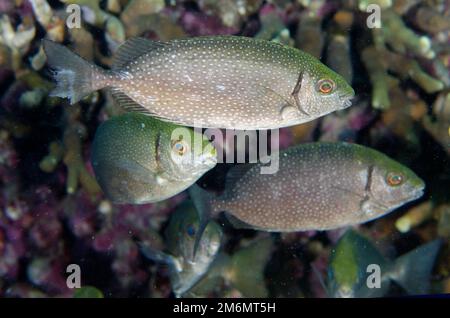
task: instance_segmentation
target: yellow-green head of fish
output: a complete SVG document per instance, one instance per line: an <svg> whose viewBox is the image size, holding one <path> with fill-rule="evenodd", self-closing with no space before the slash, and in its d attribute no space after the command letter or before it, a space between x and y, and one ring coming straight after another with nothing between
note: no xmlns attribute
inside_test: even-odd
<svg viewBox="0 0 450 318"><path fill-rule="evenodd" d="M328 272L327 292L329 297L372 297L383 297L389 290L390 282L394 281L404 289L410 295L426 294L429 289L430 274L433 268L434 262L441 245L441 240L434 240L416 248L394 260L386 259L377 248L378 243L351 229L341 237L330 254ZM372 286L373 279L378 281L378 286Z"/></svg>
<svg viewBox="0 0 450 318"><path fill-rule="evenodd" d="M92 162L98 182L109 199L117 203L130 203L137 204L160 201L175 195L183 191L191 185L206 172L215 166L217 161L215 148L201 132L188 128L169 123L163 122L146 115L135 113L128 113L113 118L103 123L97 130L93 145L92 156Z"/></svg>
<svg viewBox="0 0 450 318"><path fill-rule="evenodd" d="M379 217L403 205L408 202L418 199L423 195L425 184L423 180L407 167L380 152L371 149L367 149L360 147L355 147L355 159L359 162L365 162L369 166L366 173L368 177L366 185L366 199L361 202L361 211L362 209L361 219L366 222Z"/></svg>
<svg viewBox="0 0 450 318"><path fill-rule="evenodd" d="M207 271L219 251L222 237L222 229L216 222L210 221L206 227L199 241L197 252L195 258L193 257L196 238L200 225L199 216L193 204L189 202L184 202L172 216L165 234L169 251L177 258L180 263L180 270L175 272L171 276L172 287L176 295L182 295L194 285L198 282L198 281Z"/></svg>
<svg viewBox="0 0 450 318"><path fill-rule="evenodd" d="M333 297L347 298L354 297L354 291L357 285L362 278L360 274L359 257L357 254L357 249L353 247L356 244L353 231L348 231L339 241L331 253L328 275L328 293Z"/></svg>
<svg viewBox="0 0 450 318"><path fill-rule="evenodd" d="M203 175L205 168L209 170L217 164L217 155L216 150L212 144L204 134L200 130L184 127L172 125L168 125L166 128L166 133L163 138L168 138L164 144L171 149L161 154L167 160L161 160L166 167L166 168L178 173L178 177L182 180L188 176L196 175L201 170Z"/></svg>
<svg viewBox="0 0 450 318"><path fill-rule="evenodd" d="M355 94L354 90L350 85L343 77L326 66L314 57L305 52L297 51L299 63L303 66L303 71L300 76L297 84L299 87L296 98L300 101L301 111L313 117L319 116L341 109L351 106L351 100Z"/></svg>
<svg viewBox="0 0 450 318"><path fill-rule="evenodd" d="M222 231L219 225L214 222L209 222L201 236L195 258L193 258L194 253L193 253L195 242L200 226L199 214L191 202L183 204L173 217L167 231L167 236L170 241L171 250L175 253L182 255L184 259L188 260L191 262L203 262L212 258L217 253L220 246Z"/></svg>

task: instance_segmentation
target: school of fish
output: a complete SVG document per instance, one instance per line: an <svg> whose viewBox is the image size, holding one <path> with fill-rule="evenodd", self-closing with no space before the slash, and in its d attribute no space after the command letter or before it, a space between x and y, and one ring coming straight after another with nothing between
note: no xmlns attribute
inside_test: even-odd
<svg viewBox="0 0 450 318"><path fill-rule="evenodd" d="M295 48L273 42L238 36L207 36L162 42L139 38L129 39L117 49L111 69L105 69L83 59L64 46L48 40L42 42L56 85L51 95L69 99L71 104L76 103L94 91L105 88L110 89L115 100L127 113L110 119L102 124L96 132L91 158L96 177L104 193L112 202L139 204L162 201L189 189L192 202L184 203L171 217L166 232L166 251L160 251L142 243L141 252L149 259L169 266L170 280L175 296L196 295L195 289L209 289L208 281L220 279L235 287L246 297L266 297L268 293L264 286L264 267L271 255L273 243L271 238L258 240L230 256L221 251L222 228L212 219L223 211L232 226L270 232L287 232L334 229L364 223L380 217L422 196L426 184L413 171L376 150L356 144L319 142L294 146L278 153L279 169L275 174L260 174L263 163L234 165L228 172L223 193L214 195L194 183L217 164L217 154L210 140L191 127L243 130L275 129L308 122L335 111L349 107L355 94L353 88L339 75L312 56ZM385 260L373 246L357 233L350 231L342 237L331 256L326 291L332 297L383 296L393 279L412 294L426 291L426 285L410 279L406 272L415 266L423 279L429 276L439 243L430 243L392 262ZM383 288L374 293L362 286L360 273L371 260L383 265ZM417 259L428 254L425 262ZM250 274L245 268L255 269Z"/></svg>

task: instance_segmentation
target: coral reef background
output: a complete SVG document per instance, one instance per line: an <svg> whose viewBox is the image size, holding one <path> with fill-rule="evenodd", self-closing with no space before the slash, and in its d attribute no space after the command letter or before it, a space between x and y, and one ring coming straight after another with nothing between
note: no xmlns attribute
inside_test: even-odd
<svg viewBox="0 0 450 318"><path fill-rule="evenodd" d="M200 0L196 1L152 0L0 0L0 297L71 297L74 291L66 286L66 265L79 264L82 270L82 284L96 286L107 297L168 297L170 293L167 269L150 262L140 255L137 242L145 242L157 248L164 248L162 234L171 212L187 197L184 193L160 203L136 206L111 204L103 195L93 175L89 160L91 142L99 123L121 112L107 91L94 93L72 107L64 100L47 96L52 87L40 39L45 38L68 45L83 57L105 67L110 66L114 50L129 37L140 36L162 41L187 36L230 34L256 37L295 46L316 56L351 82L356 92L353 107L306 124L280 130L281 147L309 141L343 141L356 142L378 149L413 169L428 184L424 198L387 216L359 227L359 231L371 237L386 255L399 255L438 237L445 239L430 281L433 293L450 293L450 104L450 3L444 0L315 0ZM311 266L325 275L329 253L343 229L337 231L276 234L274 251L265 268L267 295L275 297L322 297L327 296ZM231 254L260 233L249 230L237 230L225 223L224 250ZM243 296L223 281L203 296ZM66 23L71 14L65 9L71 4L78 5L81 10L81 27L69 28ZM205 176L204 182L219 189L224 168L219 166ZM381 7L380 28L367 27L372 3ZM403 293L394 287L389 294L396 295Z"/></svg>

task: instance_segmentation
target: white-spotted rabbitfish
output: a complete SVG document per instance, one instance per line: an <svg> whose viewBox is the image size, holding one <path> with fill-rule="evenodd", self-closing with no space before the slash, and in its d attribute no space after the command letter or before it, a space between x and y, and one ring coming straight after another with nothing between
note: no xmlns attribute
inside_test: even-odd
<svg viewBox="0 0 450 318"><path fill-rule="evenodd" d="M331 297L381 297L388 293L391 281L396 281L409 295L419 295L429 292L430 280L430 274L441 244L440 240L433 241L419 247L391 261L384 258L371 242L366 238L353 230L348 230L340 239L331 253L328 269L327 293Z"/></svg>
<svg viewBox="0 0 450 318"><path fill-rule="evenodd" d="M160 121L151 117L135 113L128 113L111 119L103 123L97 130L93 144L91 159L97 180L108 198L115 203L128 203L139 204L160 201L180 193L191 185L206 172L215 166L217 161L215 149L206 137L190 128L182 127L169 123Z"/></svg>
<svg viewBox="0 0 450 318"><path fill-rule="evenodd" d="M130 39L117 50L111 71L106 70L86 61L62 45L46 40L44 46L50 68L54 69L57 86L51 95L68 98L72 104L95 90L107 87L111 88L118 102L127 110L140 112L182 125L210 128L245 129L270 129L294 125L310 121L327 114L350 106L354 91L344 78L327 67L314 57L297 49L277 43L253 38L234 36L212 36L173 40L168 42L160 42L139 38Z"/></svg>
<svg viewBox="0 0 450 318"><path fill-rule="evenodd" d="M199 218L194 206L189 202L185 202L172 215L167 229L165 235L167 242L167 247L168 253L162 252L145 245L141 245L141 250L146 257L157 262L167 264L170 272L170 279L173 291L177 297L180 297L193 287L206 273L217 255L220 248L222 233L221 227L213 221L209 222L204 231L199 242L198 248L195 259L193 259L194 244L199 224Z"/></svg>
<svg viewBox="0 0 450 318"><path fill-rule="evenodd" d="M224 211L231 222L238 227L245 227L266 231L285 232L315 230L327 230L366 222L382 216L402 205L423 196L424 182L411 170L376 150L356 144L319 142L295 146L279 153L279 171L273 174L260 174L261 163L234 166L228 173L224 193L216 198L196 185L190 187L190 193L205 222L210 214L215 214Z"/></svg>

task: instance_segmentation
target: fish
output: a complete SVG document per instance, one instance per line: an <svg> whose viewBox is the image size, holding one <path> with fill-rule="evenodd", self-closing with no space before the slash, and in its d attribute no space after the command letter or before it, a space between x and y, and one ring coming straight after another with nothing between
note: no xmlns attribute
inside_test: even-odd
<svg viewBox="0 0 450 318"><path fill-rule="evenodd" d="M230 254L222 252L217 256L207 273L187 294L189 297L204 297L212 293L224 285L231 289L237 290L243 297L254 298L267 298L269 293L265 283L264 271L266 266L272 255L274 248L274 243L272 237L268 236L267 237L257 238L246 244L240 247L234 252Z"/></svg>
<svg viewBox="0 0 450 318"><path fill-rule="evenodd" d="M177 298L181 297L188 291L204 276L215 259L220 249L222 234L222 228L216 223L210 220L201 236L199 247L195 259L193 257L193 248L199 223L198 214L193 204L186 200L172 215L165 233L167 252L163 252L155 249L144 243L140 244L140 250L145 257L158 263L167 265L169 269L169 276L173 292Z"/></svg>
<svg viewBox="0 0 450 318"><path fill-rule="evenodd" d="M77 288L75 289L73 294L73 298L104 298L104 295L102 291L97 288L93 286L82 286L81 288Z"/></svg>
<svg viewBox="0 0 450 318"><path fill-rule="evenodd" d="M88 62L62 45L43 39L43 47L47 57L47 64L53 71L56 87L50 95L69 99L72 105L94 91L104 88L110 88L116 100L125 110L139 112L180 125L193 127L247 130L272 129L308 122L326 114L351 106L354 91L344 78L327 67L314 57L295 48L270 41L240 36L207 36L173 40L165 42L153 41L143 38L132 38L123 43L115 53L114 61L110 70L105 69Z"/></svg>
<svg viewBox="0 0 450 318"><path fill-rule="evenodd" d="M226 174L225 189L221 195L214 195L195 184L188 189L189 193L197 208L203 224L212 217L223 211L230 222L237 228L249 228L262 231L277 232L290 232L314 230L329 230L364 223L380 217L411 201L418 199L423 195L425 184L413 171L378 151L361 145L343 142L318 142L296 145L278 153L279 167L278 172L271 174L261 174L260 169L263 163L244 164L236 165Z"/></svg>
<svg viewBox="0 0 450 318"><path fill-rule="evenodd" d="M381 297L387 294L392 281L396 282L401 287L410 295L422 295L429 292L430 282L430 274L441 245L442 241L438 239L422 245L392 261L385 258L381 254L370 240L354 230L348 230L339 240L330 253L330 259L328 267L327 294L331 297ZM372 284L375 276L369 277L378 271L379 285L374 288L369 288L367 283ZM374 269L374 265L379 268Z"/></svg>
<svg viewBox="0 0 450 318"><path fill-rule="evenodd" d="M185 190L204 174L215 166L217 162L216 150L206 136L192 129L165 122L137 113L127 113L112 118L102 123L98 128L95 135L92 147L91 161L97 181L108 199L117 204L141 204L161 201L171 197Z"/></svg>

